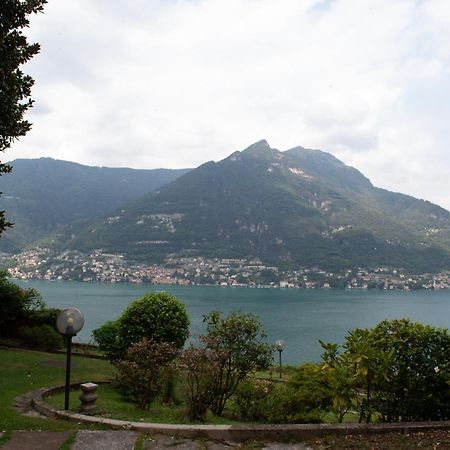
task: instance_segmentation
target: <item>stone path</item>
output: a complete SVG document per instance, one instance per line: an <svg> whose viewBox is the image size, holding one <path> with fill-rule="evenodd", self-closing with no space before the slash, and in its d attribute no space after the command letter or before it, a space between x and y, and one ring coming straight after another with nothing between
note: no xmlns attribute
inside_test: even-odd
<svg viewBox="0 0 450 450"><path fill-rule="evenodd" d="M205 440L193 440L182 438L178 438L167 436L156 436L152 437L146 437L144 443L144 450L161 450L165 449L182 450L224 450L239 449L246 445L236 443ZM261 443L259 447L257 443L253 448L259 450L308 450L308 447L300 443L293 444L281 443L273 443L265 444Z"/></svg>
<svg viewBox="0 0 450 450"><path fill-rule="evenodd" d="M21 431L15 433L10 440L5 443L1 448L5 450L59 450L62 444L69 438L70 434L69 432L35 432Z"/></svg>
<svg viewBox="0 0 450 450"><path fill-rule="evenodd" d="M70 450L134 450L138 434L132 431L96 431L82 430L77 432L74 442ZM197 440L173 437L164 435L152 436L144 435L143 450L161 450L165 449L180 450L226 450L242 448L246 445L233 442L224 442L208 440ZM13 434L12 438L1 447L2 450L59 450L61 446L70 436L71 432L35 432L21 431ZM285 443L261 443L260 445L256 444L252 448L264 450L308 450L308 447L300 443L291 444Z"/></svg>
<svg viewBox="0 0 450 450"><path fill-rule="evenodd" d="M280 443L273 443L271 444L264 444L266 445L262 447L262 450L288 450L286 449L293 450L311 450L310 448L305 445L301 443L290 444Z"/></svg>
<svg viewBox="0 0 450 450"><path fill-rule="evenodd" d="M136 432L128 431L90 431L84 430L78 432L74 443L71 448L71 450L133 450L136 442L137 434Z"/></svg>

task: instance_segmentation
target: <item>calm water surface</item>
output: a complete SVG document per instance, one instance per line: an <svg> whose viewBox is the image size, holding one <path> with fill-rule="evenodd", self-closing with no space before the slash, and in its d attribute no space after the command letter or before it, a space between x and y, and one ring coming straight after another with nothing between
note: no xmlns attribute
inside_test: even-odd
<svg viewBox="0 0 450 450"><path fill-rule="evenodd" d="M85 327L75 339L84 342L91 341L91 331L109 320L116 319L130 302L147 292L164 290L172 293L185 304L191 320L191 332L197 334L203 331L202 315L215 309L226 313L234 309L257 314L267 332L270 343L280 338L286 341L286 348L283 354L283 361L293 364L306 361L316 361L320 360L321 348L318 340L341 343L348 330L357 327L372 327L382 320L405 317L431 325L450 328L450 291L432 291L400 292L349 290L262 289L198 286L167 286L39 281L17 282L23 286L36 288L49 306L59 308L78 307L85 315Z"/></svg>

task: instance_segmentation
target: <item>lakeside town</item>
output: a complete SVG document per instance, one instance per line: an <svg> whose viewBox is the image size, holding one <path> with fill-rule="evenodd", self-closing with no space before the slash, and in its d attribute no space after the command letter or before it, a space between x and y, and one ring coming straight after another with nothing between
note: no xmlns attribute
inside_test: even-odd
<svg viewBox="0 0 450 450"><path fill-rule="evenodd" d="M24 280L31 279L77 281L85 282L138 283L191 285L211 285L245 287L258 287L344 289L376 289L389 290L446 289L450 288L450 271L437 274L410 274L399 268L385 267L348 269L340 272L330 272L315 267L292 270L282 270L277 267L265 265L259 259L206 258L200 257L168 257L164 265L149 265L141 263L129 263L123 255L106 253L98 249L86 254L73 250L66 250L59 254L47 248L36 248L12 256L4 254L0 255L0 261L7 266L11 277Z"/></svg>

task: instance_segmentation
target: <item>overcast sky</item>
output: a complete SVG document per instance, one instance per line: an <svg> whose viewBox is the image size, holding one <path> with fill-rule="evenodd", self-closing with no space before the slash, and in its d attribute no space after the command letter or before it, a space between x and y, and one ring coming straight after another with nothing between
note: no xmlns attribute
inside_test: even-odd
<svg viewBox="0 0 450 450"><path fill-rule="evenodd" d="M42 51L25 68L37 81L32 95L37 102L28 117L34 124L31 132L7 152L6 159L47 156L91 165L166 168L194 167L208 160L218 160L263 138L273 147L284 150L298 145L325 150L360 170L378 186L424 198L450 209L450 0L262 0L48 0L44 14L34 17L28 35L42 45Z"/></svg>

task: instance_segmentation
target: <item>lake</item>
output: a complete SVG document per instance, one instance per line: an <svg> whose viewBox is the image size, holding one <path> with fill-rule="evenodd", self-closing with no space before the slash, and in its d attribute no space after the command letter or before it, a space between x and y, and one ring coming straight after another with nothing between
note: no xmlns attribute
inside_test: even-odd
<svg viewBox="0 0 450 450"><path fill-rule="evenodd" d="M450 328L450 290L405 292L398 291L330 290L295 289L262 289L204 286L174 286L95 283L85 283L62 281L17 281L21 286L37 288L48 306L61 308L72 307L79 308L85 316L85 327L73 341L90 342L92 330L109 320L116 319L131 301L150 291L169 291L185 304L191 320L191 332L197 334L203 332L202 315L215 309L225 313L234 310L256 313L267 332L269 343L279 339L285 340L286 347L283 353L283 361L292 364L308 361L318 361L322 352L318 340L341 343L348 330L358 327L372 327L382 320L406 317L412 320L441 327Z"/></svg>

